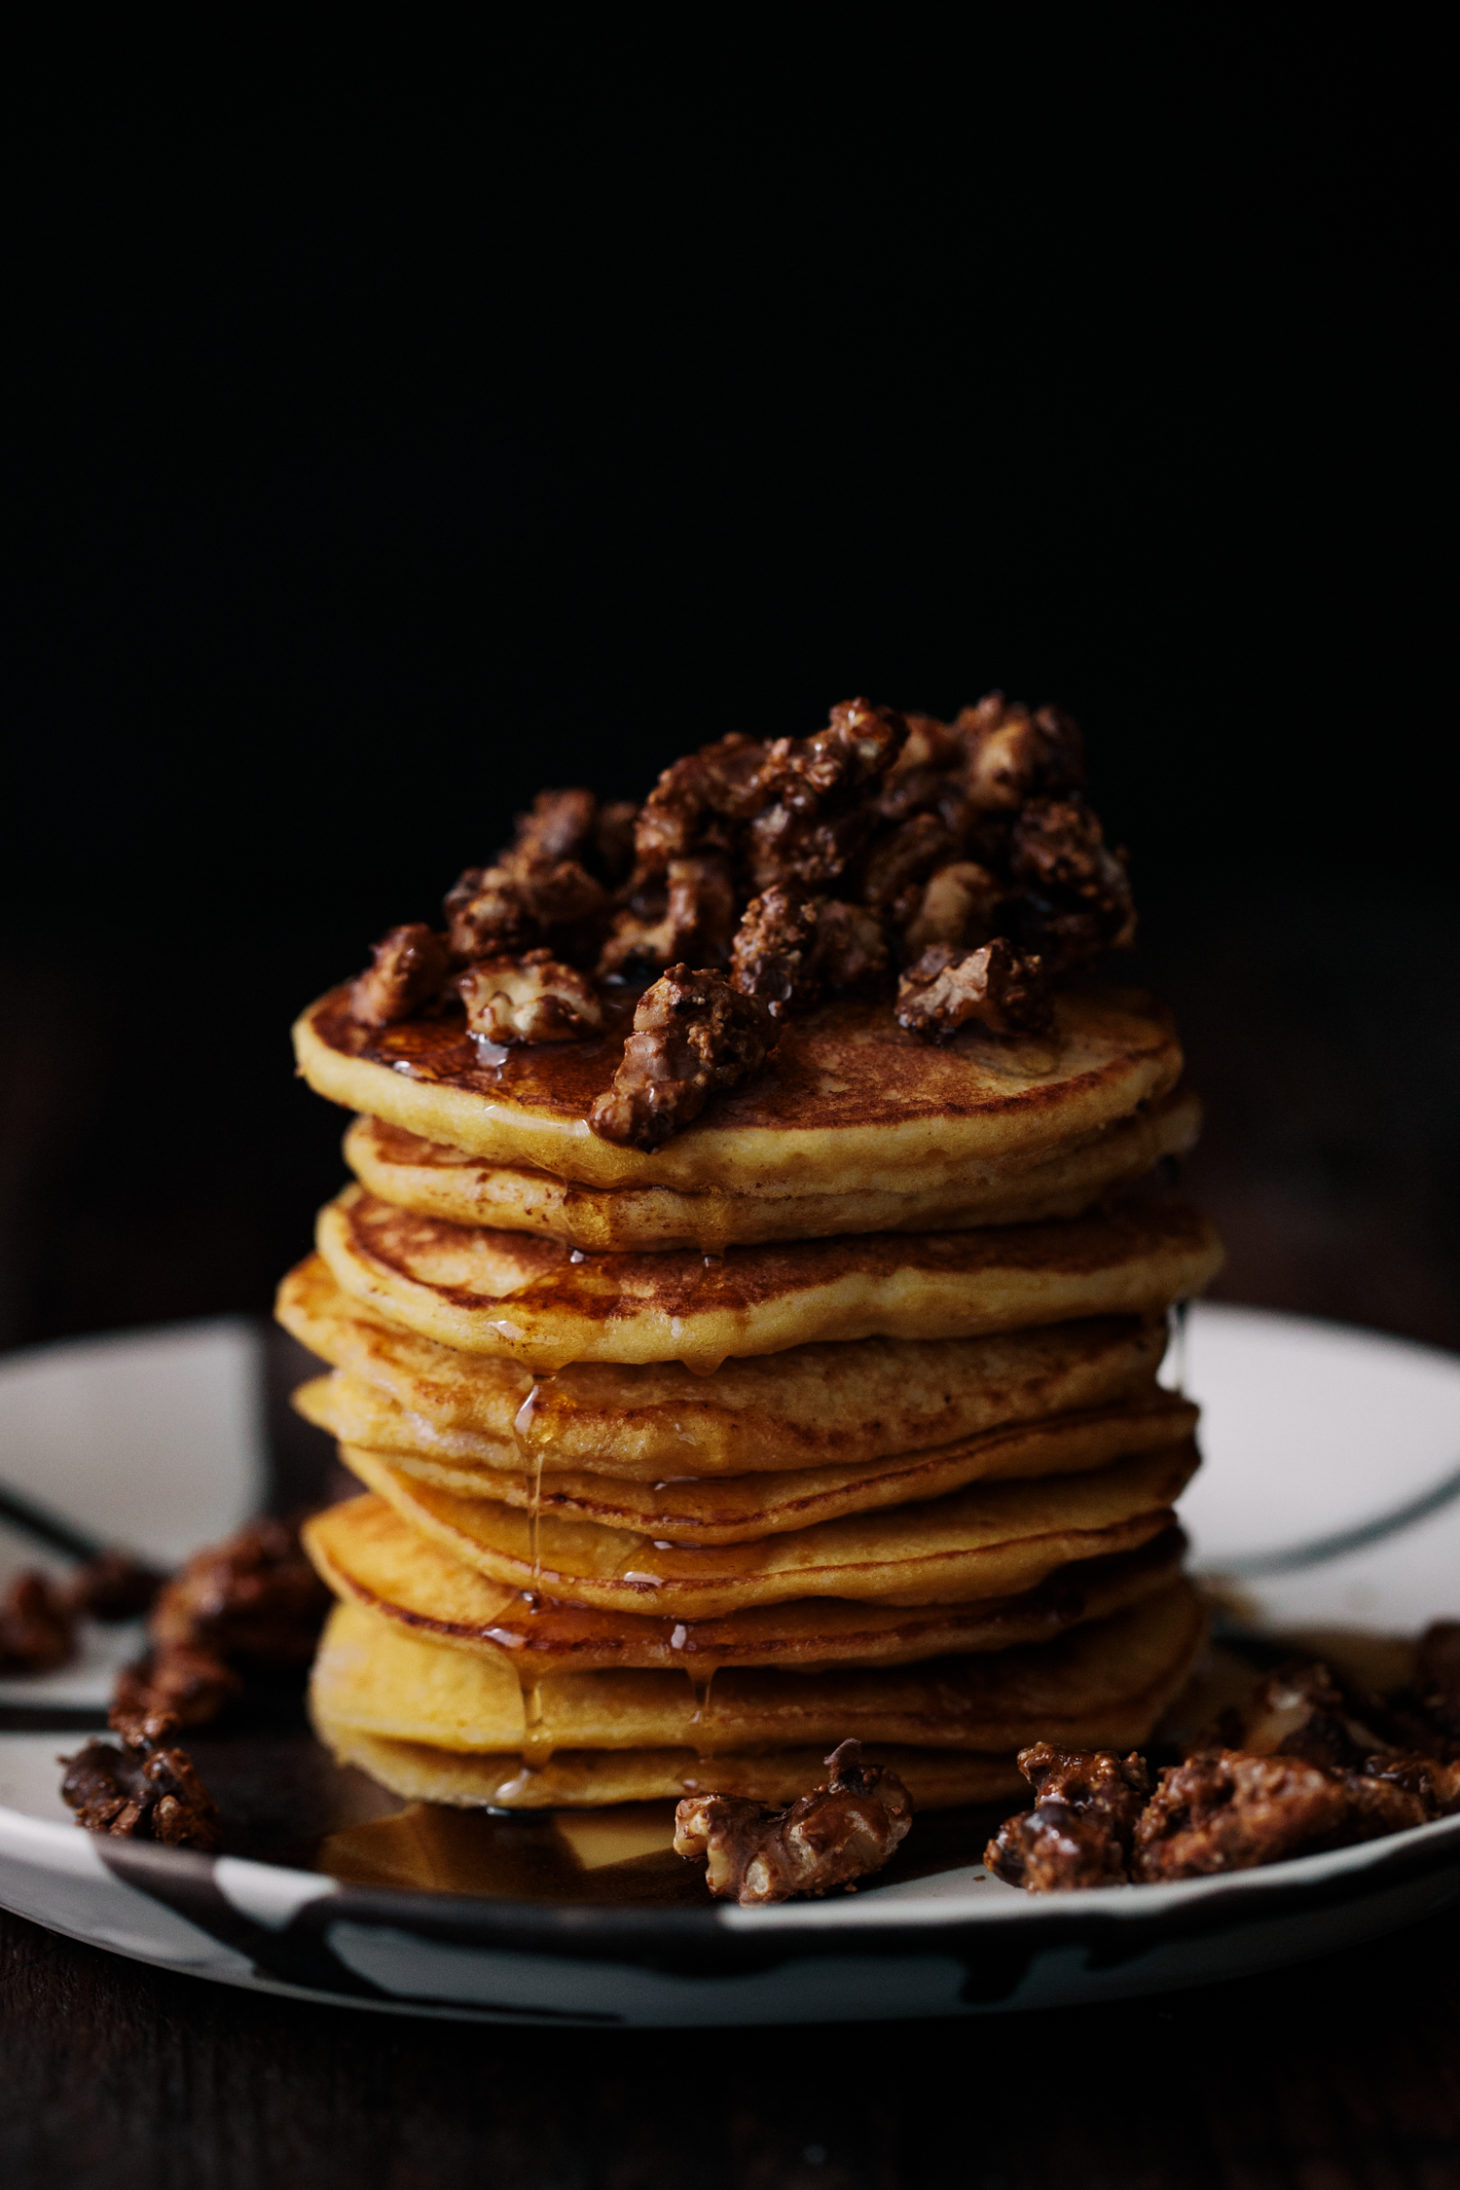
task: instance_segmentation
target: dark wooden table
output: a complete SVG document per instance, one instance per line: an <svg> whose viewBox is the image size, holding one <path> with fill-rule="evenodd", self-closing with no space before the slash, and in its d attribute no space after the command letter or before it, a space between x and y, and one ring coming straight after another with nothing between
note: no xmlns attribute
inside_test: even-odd
<svg viewBox="0 0 1460 2190"><path fill-rule="evenodd" d="M420 2190L842 2190L1268 2190L1455 2190L1460 2184L1460 1915L1363 1950L1256 1980L1097 2010L869 2027L619 2034L522 2031L306 2006L162 1975L0 1917L0 2190L238 2190L258 2184ZM1164 908L1153 974L1180 1010L1211 1121L1192 1179L1230 1241L1227 1296L1354 1320L1460 1348L1460 1062L1448 1012L1460 918L1452 898L1299 891L1273 892L1240 877ZM63 993L86 969L0 966L0 1050L15 1044L0 1092L0 1342L226 1308L262 1308L269 1276L306 1244L308 1205L333 1187L337 1125L289 1087L281 1049L264 1038L294 999L280 976L241 963L227 990L258 1040L258 1070L223 1084L193 1143L171 1136L172 1174L141 1183L113 1155L143 1125L126 1072L107 1078L106 1000ZM68 1033L82 1007L94 1033L84 1085Z"/></svg>
<svg viewBox="0 0 1460 2190"><path fill-rule="evenodd" d="M1452 2190L1460 2180L1460 1916L1358 1952L1265 1978L1097 2010L841 2028L552 2034L307 2006L157 1973L0 1917L0 2180L11 2190L240 2190L266 2184L328 2190L922 2190L1400 2190Z"/></svg>

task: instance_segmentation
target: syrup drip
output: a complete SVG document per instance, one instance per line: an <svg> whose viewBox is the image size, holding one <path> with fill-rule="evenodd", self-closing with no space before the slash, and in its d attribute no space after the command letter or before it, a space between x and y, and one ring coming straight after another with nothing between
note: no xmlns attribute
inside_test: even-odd
<svg viewBox="0 0 1460 2190"><path fill-rule="evenodd" d="M524 1727L522 1754L524 1769L529 1772L541 1770L550 1762L555 1746L543 1701L542 1683L534 1678L523 1678L519 1671L522 1688Z"/></svg>
<svg viewBox="0 0 1460 2190"><path fill-rule="evenodd" d="M522 1593L525 1605L534 1610L540 1602L542 1481L546 1450L542 1436L534 1434L534 1424L542 1401L544 1385L551 1381L551 1373L536 1377L513 1420L514 1437L529 1493L528 1518L532 1587ZM532 1773L546 1767L555 1748L543 1700L542 1683L520 1659L515 1662L522 1696L524 1730L522 1752L524 1773Z"/></svg>
<svg viewBox="0 0 1460 2190"><path fill-rule="evenodd" d="M713 1665L706 1673L687 1667L694 1704L691 1723L697 1730L697 1748L702 1760L709 1747L707 1738L710 1719L710 1703L711 1691L717 1669Z"/></svg>

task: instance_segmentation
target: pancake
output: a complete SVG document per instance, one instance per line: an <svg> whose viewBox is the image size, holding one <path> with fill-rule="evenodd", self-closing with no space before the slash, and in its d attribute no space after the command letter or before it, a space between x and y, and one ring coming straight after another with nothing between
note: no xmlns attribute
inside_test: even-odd
<svg viewBox="0 0 1460 2190"><path fill-rule="evenodd" d="M343 1441L388 1454L392 1466L449 1491L572 1520L583 1520L679 1543L724 1544L747 1542L846 1514L934 1498L974 1481L1059 1475L1094 1467L1192 1435L1199 1412L1194 1405L1157 1387L1119 1406L1010 1426L924 1453L810 1470L654 1482L557 1470L550 1444L535 1447L542 1467L491 1468L448 1461L414 1449L412 1418L371 1387L338 1374L309 1383L293 1396L299 1412Z"/></svg>
<svg viewBox="0 0 1460 2190"><path fill-rule="evenodd" d="M813 1749L700 1758L693 1749L558 1752L540 1769L528 1770L518 1757L457 1752L376 1736L335 1721L324 1707L314 1706L315 1732L342 1765L354 1765L404 1800L462 1808L487 1806L522 1810L596 1808L714 1791L784 1806L825 1780L824 1753ZM918 1809L928 1811L1027 1795L1026 1784L1009 1758L879 1746L868 1751L867 1761L897 1770Z"/></svg>
<svg viewBox="0 0 1460 2190"><path fill-rule="evenodd" d="M1067 1562L1138 1548L1172 1523L1171 1504L1199 1464L1194 1445L1187 1441L1074 1477L977 1485L929 1502L831 1520L752 1543L711 1547L675 1545L592 1523L531 1515L481 1498L465 1499L402 1472L384 1456L346 1445L340 1455L367 1487L387 1499L409 1525L497 1581L579 1605L696 1620L810 1595L911 1605L1007 1595L1030 1589Z"/></svg>
<svg viewBox="0 0 1460 2190"><path fill-rule="evenodd" d="M596 1253L690 1248L719 1253L728 1245L804 1239L847 1233L955 1229L1073 1217L1138 1179L1163 1157L1183 1154L1195 1143L1201 1107L1191 1090L1178 1089L1118 1121L1079 1146L1048 1153L1005 1152L999 1159L968 1163L957 1176L912 1191L860 1188L840 1193L810 1190L684 1192L668 1186L587 1187L538 1170L500 1165L430 1141L374 1118L356 1118L345 1136L345 1157L362 1185L384 1201L448 1222L543 1234Z"/></svg>
<svg viewBox="0 0 1460 2190"><path fill-rule="evenodd" d="M328 1619L310 1682L315 1708L331 1722L387 1738L476 1753L508 1751L546 1761L553 1751L690 1747L707 1753L810 1746L824 1750L851 1736L872 1743L1009 1753L1040 1738L1069 1748L1126 1747L1140 1740L1187 1676L1204 1624L1200 1602L1190 1582L1180 1579L1142 1603L1036 1647L926 1661L918 1665L806 1673L732 1668L719 1673L708 1693L678 1673L645 1670L566 1673L524 1688L509 1653L462 1652L416 1636L358 1605L339 1605Z"/></svg>
<svg viewBox="0 0 1460 2190"><path fill-rule="evenodd" d="M1149 1314L1202 1289L1220 1266L1221 1249L1210 1223L1183 1203L1141 1202L1105 1215L1042 1225L911 1235L868 1235L738 1248L714 1258L684 1251L597 1257L527 1234L452 1225L395 1208L355 1185L320 1212L316 1245L341 1288L397 1323L460 1351L514 1357L542 1374L583 1359L634 1364L673 1359L709 1371L731 1356L776 1353L799 1345L870 1337L950 1338L1108 1314Z"/></svg>
<svg viewBox="0 0 1460 2190"><path fill-rule="evenodd" d="M636 998L608 998L605 1032L588 1040L502 1049L473 1042L458 1012L370 1029L349 1016L349 987L338 988L305 1011L293 1030L300 1071L315 1091L353 1110L475 1156L596 1187L655 1186L743 1195L919 1191L959 1180L968 1166L1076 1147L1173 1089L1181 1073L1181 1051L1169 1014L1137 991L1079 988L1059 994L1049 1037L996 1037L970 1026L946 1046L932 1046L899 1028L885 1003L841 1002L784 1023L773 1058L741 1086L717 1097L705 1114L652 1155L598 1138L588 1130L587 1114L616 1071Z"/></svg>
<svg viewBox="0 0 1460 2190"><path fill-rule="evenodd" d="M817 1598L753 1608L719 1620L688 1623L643 1614L590 1611L523 1594L462 1563L405 1523L385 1500L367 1493L315 1514L304 1526L303 1543L322 1578L339 1599L361 1604L413 1631L458 1648L509 1652L530 1678L568 1670L656 1668L707 1675L728 1664L813 1669L839 1664L900 1664L952 1653L994 1651L1051 1639L1069 1628L1139 1601L1175 1578L1185 1549L1180 1530L1169 1529L1135 1552L1081 1561L1021 1595L966 1604L896 1608Z"/></svg>
<svg viewBox="0 0 1460 2190"><path fill-rule="evenodd" d="M888 1340L804 1346L765 1358L729 1359L711 1375L698 1375L678 1363L639 1365L575 1363L535 1389L531 1422L533 1444L553 1453L555 1466L647 1480L858 1463L954 1442L1004 1424L1110 1404L1149 1386L1165 1346L1165 1324L1105 1317L964 1340ZM385 1320L341 1290L317 1255L300 1265L282 1282L275 1311L287 1330L320 1357L381 1391L413 1417L414 1447L441 1459L509 1468L521 1464L513 1423L533 1387L530 1373L511 1360L458 1353Z"/></svg>

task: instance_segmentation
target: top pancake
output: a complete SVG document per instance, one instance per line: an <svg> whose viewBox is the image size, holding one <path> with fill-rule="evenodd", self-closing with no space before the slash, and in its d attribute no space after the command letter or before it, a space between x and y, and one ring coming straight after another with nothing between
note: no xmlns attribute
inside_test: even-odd
<svg viewBox="0 0 1460 2190"><path fill-rule="evenodd" d="M996 1037L970 1026L945 1047L931 1046L899 1028L885 1003L840 1002L784 1025L774 1057L741 1086L715 1099L702 1117L652 1155L599 1139L587 1127L589 1108L614 1077L635 998L609 999L604 1032L590 1040L483 1051L455 1013L372 1030L352 1019L343 987L307 1009L293 1030L300 1069L315 1091L367 1115L498 1164L529 1167L594 1187L662 1185L696 1193L717 1188L743 1194L914 1190L957 1181L968 1165L1076 1146L1173 1088L1181 1071L1181 1051L1169 1015L1139 992L1079 988L1059 995L1050 1037Z"/></svg>

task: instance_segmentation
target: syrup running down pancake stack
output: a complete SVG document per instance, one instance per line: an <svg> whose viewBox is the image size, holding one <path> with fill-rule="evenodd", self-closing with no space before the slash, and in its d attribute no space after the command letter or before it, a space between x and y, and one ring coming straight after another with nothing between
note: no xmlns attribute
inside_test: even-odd
<svg viewBox="0 0 1460 2190"><path fill-rule="evenodd" d="M1191 1145L1199 1121L1169 1017L1149 999L1096 977L1134 928L1124 870L1085 801L1074 725L989 699L948 725L852 702L815 739L723 742L670 768L637 814L577 792L544 794L494 867L469 871L447 900L448 932L392 930L369 972L310 1007L295 1027L300 1068L315 1090L357 1112L345 1145L355 1182L320 1214L316 1253L284 1281L280 1320L331 1367L296 1402L332 1434L364 1491L309 1523L308 1549L338 1600L314 1667L313 1716L327 1745L406 1798L515 1807L607 1804L717 1789L779 1803L816 1782L826 1750L855 1735L929 1807L1016 1793L1015 1750L1031 1740L1125 1749L1144 1741L1186 1678L1202 1629L1172 1505L1197 1465L1194 1407L1158 1382L1168 1311L1210 1280L1221 1252L1201 1215L1152 1188L1151 1172Z"/></svg>

